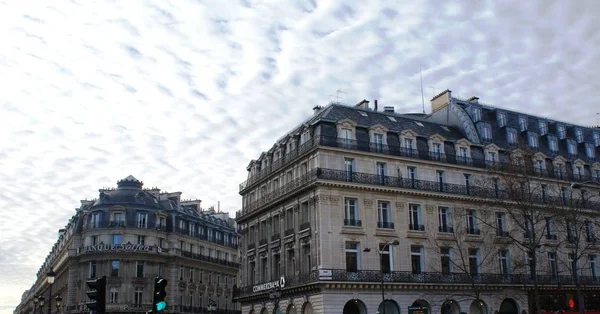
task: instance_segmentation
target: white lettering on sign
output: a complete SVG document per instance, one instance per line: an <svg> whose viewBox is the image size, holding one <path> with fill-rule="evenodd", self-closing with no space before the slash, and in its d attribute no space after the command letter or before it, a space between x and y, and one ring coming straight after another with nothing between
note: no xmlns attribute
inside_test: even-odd
<svg viewBox="0 0 600 314"><path fill-rule="evenodd" d="M255 293L263 291L270 290L276 288L280 288L280 289L285 287L285 278L282 276L279 280L265 283L253 286L253 292Z"/></svg>

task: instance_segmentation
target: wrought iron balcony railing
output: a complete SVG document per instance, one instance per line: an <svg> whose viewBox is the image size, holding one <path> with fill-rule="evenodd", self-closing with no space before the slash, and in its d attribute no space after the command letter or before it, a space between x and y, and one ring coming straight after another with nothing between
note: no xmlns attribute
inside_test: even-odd
<svg viewBox="0 0 600 314"><path fill-rule="evenodd" d="M354 226L361 227L362 225L362 221L357 219L344 219L344 225L347 226Z"/></svg>
<svg viewBox="0 0 600 314"><path fill-rule="evenodd" d="M300 224L300 231L305 230L310 228L311 226L310 222L304 222Z"/></svg>
<svg viewBox="0 0 600 314"><path fill-rule="evenodd" d="M480 229L476 228L466 228L465 231L467 234L472 235L480 235L481 232Z"/></svg>
<svg viewBox="0 0 600 314"><path fill-rule="evenodd" d="M385 221L379 221L377 222L377 226L378 228L389 229L394 229L394 224L393 222Z"/></svg>
<svg viewBox="0 0 600 314"><path fill-rule="evenodd" d="M219 258L211 257L206 255L195 253L178 249L173 249L174 253L180 255L184 257L191 258L216 264L223 265L235 268L239 268L241 264L234 262L229 261Z"/></svg>
<svg viewBox="0 0 600 314"><path fill-rule="evenodd" d="M476 274L462 273L424 272L416 273L410 271L394 271L383 274L383 280L389 283L440 284L449 284L454 285L458 284L473 285L533 285L535 277L530 274L512 274L480 273ZM313 283L324 282L366 282L379 283L382 279L382 275L380 270L368 270L348 271L344 269L320 269L321 273L327 273L327 276L319 276L319 270L315 271L292 278L286 278L286 288ZM537 284L562 286L575 285L574 277L569 275L559 276L550 274L548 275L537 275ZM578 276L579 284L600 286L600 278L592 276ZM254 294L251 286L240 287L236 293L238 298Z"/></svg>
<svg viewBox="0 0 600 314"><path fill-rule="evenodd" d="M421 224L409 224L409 230L414 231L425 231L425 226Z"/></svg>
<svg viewBox="0 0 600 314"><path fill-rule="evenodd" d="M302 155L318 145L348 149L410 158L434 161L452 164L462 165L485 169L493 168L502 171L520 171L524 169L517 170L514 166L504 161L492 161L481 158L475 158L458 155L415 149L404 148L398 145L386 145L365 141L350 140L334 137L321 136L314 138L309 141L263 170L251 177L240 185L240 192L251 186L253 184L266 178L271 174L297 159L298 156ZM572 173L569 169L561 170L535 169L535 167L527 167L526 174L542 177L580 182L587 181L595 181L600 182L600 177L588 175L580 175ZM577 154L568 158L576 158ZM379 181L385 181L383 178Z"/></svg>
<svg viewBox="0 0 600 314"><path fill-rule="evenodd" d="M441 233L454 233L454 231L453 227L452 227L445 225L444 226L440 226L438 227L438 231Z"/></svg>

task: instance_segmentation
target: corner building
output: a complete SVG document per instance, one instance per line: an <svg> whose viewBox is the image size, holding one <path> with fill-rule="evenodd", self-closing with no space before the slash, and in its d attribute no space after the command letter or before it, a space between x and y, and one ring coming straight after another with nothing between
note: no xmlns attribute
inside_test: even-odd
<svg viewBox="0 0 600 314"><path fill-rule="evenodd" d="M521 237L513 227L518 223L506 218L501 208L487 210L497 225L493 233L486 232L486 226L477 226L474 217L481 214L479 203L502 194L502 185L476 194L474 183L490 175L490 168L506 161L517 149L518 141L523 140L536 152L534 162L541 167L535 180L564 188L578 181L597 196L599 190L587 181L600 181L600 164L595 160L600 151L600 129L578 126L481 104L477 97L458 99L447 90L431 99L432 114L398 114L390 105L381 109L365 100L353 106L336 103L314 108L314 115L279 139L274 146L247 165L248 179L239 186L244 203L236 215L242 260L240 287L234 298L241 303L243 314L324 313L362 314L367 313L384 313L505 314L529 313L531 306L531 275L523 265L526 259L507 236ZM551 253L539 251L538 276L543 296L542 313L562 309L562 302L573 295L573 283ZM586 310L597 310L598 285L597 248L590 247L582 259L581 280L585 280ZM469 274L462 273L449 262L460 254L451 244L436 249L435 242L455 238L459 220L466 238L462 253ZM548 247L564 247L563 235L547 234ZM600 210L599 198L586 203L586 209ZM487 247L494 252L487 255L489 263L482 263L482 250ZM587 239L596 239L591 229ZM474 208L465 212L458 208Z"/></svg>
<svg viewBox="0 0 600 314"><path fill-rule="evenodd" d="M99 198L92 200L82 200L81 205L65 227L59 231L59 237L38 273L36 283L24 293L15 314L39 313L40 305L34 303L34 295L45 297L44 313L46 314L50 293L52 297L52 313L56 311L54 299L59 294L62 298L61 313L89 313L86 303L90 301L86 294L86 280L107 276L107 313L144 313L151 311L154 278L160 276L168 280L166 313L232 313L240 313L239 305L232 301L233 287L237 285L239 269L235 222L225 214L212 209L202 210L200 200L181 200L181 192L161 192L159 188L143 189L143 183L131 176L117 182L117 188L104 188L99 190ZM45 276L51 269L56 273L56 280L50 288Z"/></svg>

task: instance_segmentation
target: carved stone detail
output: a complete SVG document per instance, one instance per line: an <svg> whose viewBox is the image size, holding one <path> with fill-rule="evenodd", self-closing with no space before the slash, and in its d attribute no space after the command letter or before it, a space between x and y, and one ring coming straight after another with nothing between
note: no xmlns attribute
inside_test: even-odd
<svg viewBox="0 0 600 314"><path fill-rule="evenodd" d="M404 212L405 204L402 202L396 202L395 204L398 211L400 212Z"/></svg>
<svg viewBox="0 0 600 314"><path fill-rule="evenodd" d="M329 198L331 206L332 205L339 205L340 199L340 197L338 196L330 196Z"/></svg>
<svg viewBox="0 0 600 314"><path fill-rule="evenodd" d="M430 215L434 213L434 206L432 205L426 205L426 213Z"/></svg>
<svg viewBox="0 0 600 314"><path fill-rule="evenodd" d="M366 209L370 209L373 208L373 203L375 202L371 199L364 199L364 205Z"/></svg>

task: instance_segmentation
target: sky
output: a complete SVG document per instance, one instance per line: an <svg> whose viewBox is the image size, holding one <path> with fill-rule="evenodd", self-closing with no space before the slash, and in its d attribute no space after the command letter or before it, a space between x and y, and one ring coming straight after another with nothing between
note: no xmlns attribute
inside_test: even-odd
<svg viewBox="0 0 600 314"><path fill-rule="evenodd" d="M220 203L221 210L233 213L241 207L238 185L248 177L245 167L278 139L312 114L312 107L338 101L354 104L363 99L378 100L380 106L395 106L397 112L422 112L420 68L427 113L431 96L449 88L456 97L478 96L483 103L583 125L596 124L600 84L600 35L597 25L600 0L562 1L418 1L216 0L72 1L0 0L0 238L0 314L12 313L57 238L57 230L65 226L82 199L96 198L100 187L115 187L117 181L131 174L150 187L183 192L182 198L200 198L204 207Z"/></svg>

